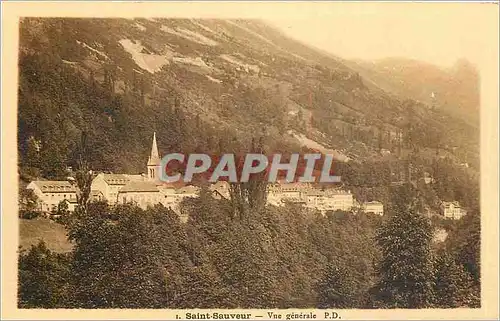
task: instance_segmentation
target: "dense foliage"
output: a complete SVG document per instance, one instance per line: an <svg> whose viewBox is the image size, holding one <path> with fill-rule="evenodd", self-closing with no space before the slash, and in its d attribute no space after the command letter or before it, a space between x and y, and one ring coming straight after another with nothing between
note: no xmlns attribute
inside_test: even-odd
<svg viewBox="0 0 500 321"><path fill-rule="evenodd" d="M20 180L26 182L37 178L66 179L68 167L78 168L79 208L70 215L64 203L58 207L59 223L65 225L75 248L68 254L53 253L43 242L19 254L19 303L22 308L352 308L377 308L478 307L480 303L480 229L478 167L478 128L418 102L389 96L339 61L294 42L254 22L205 21L211 28L224 31L214 36L191 20L65 19L28 19L23 19L20 28L18 134ZM143 172L153 130L157 133L161 155L170 152L205 152L214 154L241 150L251 137L266 137L267 152L304 151L287 131L306 136L352 157L352 162L335 164L344 186L361 202L377 200L385 204L384 218L361 213L336 212L323 215L291 205L283 207L262 206L266 187L258 184L231 187L231 200L216 200L204 189L198 199L185 200L183 208L187 223L161 205L143 210L132 204L111 207L105 203L87 203L92 175L88 170L134 173ZM172 62L153 74L141 69L118 42L123 38L140 39L144 53L168 54L173 47L178 57L198 57L221 82L210 80L207 70ZM424 214L438 212L440 200L458 200L470 213L457 223L427 218ZM192 29L206 37L217 37L218 46L209 47L160 30L164 27ZM37 216L35 195L23 188L19 192L20 217L28 219ZM261 65L259 73L238 70L220 55L238 52L248 63ZM437 245L431 240L437 228L449 232L445 242ZM282 48L264 41L246 30L262 31ZM431 183L423 183L424 172L432 177ZM137 29L139 23L147 32Z"/></svg>
<svg viewBox="0 0 500 321"><path fill-rule="evenodd" d="M198 199L185 200L184 209L190 214L186 223L181 222L178 215L160 205L144 210L131 204L111 207L104 203L90 203L86 214L78 210L66 222L69 237L74 243L73 252L64 255L52 253L42 244L20 254L19 277L19 303L21 307L128 308L263 308L316 307L320 308L433 307L479 306L479 247L474 247L480 234L450 235L451 247L434 247L431 242L433 228L428 220L409 205L394 206L394 213L384 223L381 217L369 214L341 212L329 213L325 216L290 205L282 208L265 207L246 216L235 216L230 201L213 199L205 190Z"/></svg>
<svg viewBox="0 0 500 321"><path fill-rule="evenodd" d="M27 181L40 177L51 179L65 178L67 166L76 166L78 150L76 143L83 132L88 133L90 165L95 170L132 173L143 172L152 134L156 130L161 155L169 152L216 151L235 137L242 141L250 133L265 137L276 146L269 146L272 151L296 151L298 142L286 134L290 130L361 160L380 158L379 150L386 149L399 156L407 150L440 149L456 162L468 162L478 170L478 128L418 102L398 98L367 86L365 79L338 60L288 39L271 28L255 22L237 22L262 32L288 50L281 50L228 22L213 20L202 22L211 28L224 31L216 35L209 33L191 20L183 19L130 20L126 19L49 19L27 18L22 20L20 28L18 111L18 141L21 178ZM166 48L174 48L177 56L191 59L198 58L210 67L210 71L198 69L189 64L169 63L153 74L141 69L120 43L124 38L138 41L144 48L143 53L170 54ZM160 30L165 26L184 29L217 39L218 45L210 48ZM238 70L220 56L239 53L239 58L261 68L258 73ZM137 30L137 24L144 26L148 32ZM294 51L311 61L298 58ZM219 79L216 84L206 76Z"/></svg>

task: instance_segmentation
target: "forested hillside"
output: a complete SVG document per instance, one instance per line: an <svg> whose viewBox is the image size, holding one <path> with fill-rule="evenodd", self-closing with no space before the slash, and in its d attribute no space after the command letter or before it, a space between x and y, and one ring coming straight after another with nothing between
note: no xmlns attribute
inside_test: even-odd
<svg viewBox="0 0 500 321"><path fill-rule="evenodd" d="M182 222L176 213L160 205L145 210L131 204L110 206L106 203L80 201L73 214L61 205L53 214L59 214L57 231L69 233L64 252L42 243L20 251L18 301L21 308L443 308L480 307L479 126L450 111L454 104L475 108L474 101L447 100L447 104L431 104L413 94L423 83L418 79L405 92L383 86L386 75L368 71L292 40L260 21L175 19L62 19L24 18L20 26L18 132L20 182L24 184L34 179L65 179L71 166L78 184L90 193L91 172L144 173L154 131L161 154L187 152L245 152L258 141L265 153L318 151L335 155L334 171L341 176L341 189L350 190L360 203L376 200L384 203L384 217L362 213L356 206L352 211L320 213L290 204L282 207L269 206L256 196L254 185L230 185L241 193L228 199L214 199L203 184L200 198L189 198L182 202L182 213L188 222ZM438 214L441 201L459 201L469 214L458 221L445 220ZM20 218L31 219L36 215L36 200L22 187L19 194ZM36 230L36 221L32 221L27 232Z"/></svg>
<svg viewBox="0 0 500 321"><path fill-rule="evenodd" d="M374 62L359 61L350 65L368 79L375 82L383 89L401 96L409 97L435 107L443 109L449 113L465 120L472 126L477 127L479 124L480 88L479 74L476 68L466 60L457 61L451 68L440 68L436 66L418 61L400 58L389 58Z"/></svg>
<svg viewBox="0 0 500 321"><path fill-rule="evenodd" d="M181 223L177 215L162 206L143 210L132 205L110 207L102 203L91 203L87 214L70 214L65 223L69 237L75 245L71 253L57 253L50 251L43 242L21 253L19 269L19 306L25 308L305 308L373 308L476 307L480 305L479 213L470 213L462 222L448 226L449 236L445 242L433 240L436 226L417 212L418 205L412 206L413 193L409 185L391 189L391 197L396 205L389 221L373 214L338 212L323 215L293 206L281 208L271 207L235 216L226 200L214 200L207 192L185 204L189 217L187 223Z"/></svg>
<svg viewBox="0 0 500 321"><path fill-rule="evenodd" d="M478 169L478 129L438 108L433 110L423 103L386 93L338 60L290 39L259 21L241 21L162 19L46 19L26 18L21 23L20 36L18 130L21 177L29 181L34 177L57 178L63 176L66 166L74 166L76 162L76 143L84 130L88 136L92 166L96 170L133 173L143 172L152 133L156 130L161 153L200 150L216 152L233 144L249 144L248 132L257 137L264 137L269 150L297 151L299 146L334 152L341 160L348 158L361 162L381 158L380 149L387 149L393 152L392 160L398 159L410 150L427 151L427 159L433 159L436 148L457 164L467 162Z"/></svg>

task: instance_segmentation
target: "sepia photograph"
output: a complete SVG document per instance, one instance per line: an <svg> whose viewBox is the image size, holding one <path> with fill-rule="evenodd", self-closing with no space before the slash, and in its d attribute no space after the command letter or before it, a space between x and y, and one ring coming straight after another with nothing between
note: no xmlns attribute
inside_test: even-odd
<svg viewBox="0 0 500 321"><path fill-rule="evenodd" d="M172 319L246 319L263 320L350 319L346 310L367 311L402 311L439 309L445 319L448 311L494 309L488 316L498 318L498 302L485 303L486 294L498 297L498 278L485 279L485 232L492 252L487 267L498 273L498 156L497 119L498 103L494 101L488 117L483 89L493 71L498 85L498 62L483 74L485 57L498 58L498 41L481 32L484 26L498 27L498 4L406 4L377 4L338 5L326 2L289 15L267 12L261 16L248 14L208 15L192 13L187 5L181 15L170 14L167 6L149 12L119 12L102 15L94 3L94 15L70 14L26 14L10 19L17 29L5 30L15 37L13 74L2 73L2 85L12 79L8 93L15 105L2 104L2 126L9 121L12 130L2 133L2 172L11 172L12 181L2 180L2 219L12 217L12 238L2 244L13 253L9 282L17 311L54 310L51 318L58 318L58 310L134 309L175 310ZM474 28L463 19L478 21L483 16L494 22ZM7 188L14 207L3 207ZM497 44L492 56L483 43ZM241 3L240 12L253 5ZM11 143L8 156L3 147ZM13 117L4 118L7 108ZM498 87L492 89L498 100Z"/></svg>

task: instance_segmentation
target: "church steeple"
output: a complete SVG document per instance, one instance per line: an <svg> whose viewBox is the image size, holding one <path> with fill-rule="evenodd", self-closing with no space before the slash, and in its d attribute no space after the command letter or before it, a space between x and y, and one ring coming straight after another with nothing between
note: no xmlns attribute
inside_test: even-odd
<svg viewBox="0 0 500 321"><path fill-rule="evenodd" d="M153 161L155 165L158 165L160 162L160 160L157 145L156 136L156 132L154 132L152 146L151 153L148 164Z"/></svg>
<svg viewBox="0 0 500 321"><path fill-rule="evenodd" d="M159 155L156 139L156 132L154 132L152 145L151 154L149 157L147 165L148 173L147 177L150 179L155 180L158 178L158 169L161 161Z"/></svg>

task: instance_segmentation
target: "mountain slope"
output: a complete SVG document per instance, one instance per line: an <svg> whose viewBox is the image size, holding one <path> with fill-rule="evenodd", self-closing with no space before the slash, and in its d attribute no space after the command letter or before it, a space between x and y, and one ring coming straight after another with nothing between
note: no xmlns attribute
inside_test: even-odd
<svg viewBox="0 0 500 321"><path fill-rule="evenodd" d="M160 153L201 151L212 152L230 151L248 146L252 138L263 138L268 151L297 151L301 148L333 152L340 161L351 159L359 162L381 158L380 149L419 149L447 148L458 161L477 158L477 129L441 110L431 110L424 104L374 88L361 73L336 58L288 38L273 28L257 20L135 19L52 19L24 18L20 30L19 125L18 138L22 172L26 176L63 177L66 165L74 165L77 159L79 136L86 131L90 149L88 153L93 169L134 173L143 173L153 131L157 131ZM453 152L458 147L460 155Z"/></svg>
<svg viewBox="0 0 500 321"><path fill-rule="evenodd" d="M465 60L458 61L452 68L446 69L418 61L401 58L388 58L374 62L368 62L360 61L350 64L352 68L358 71L361 75L377 84L380 88L400 96L405 96L442 109L451 114L468 121L472 126L477 126L479 121L479 76L475 67Z"/></svg>

